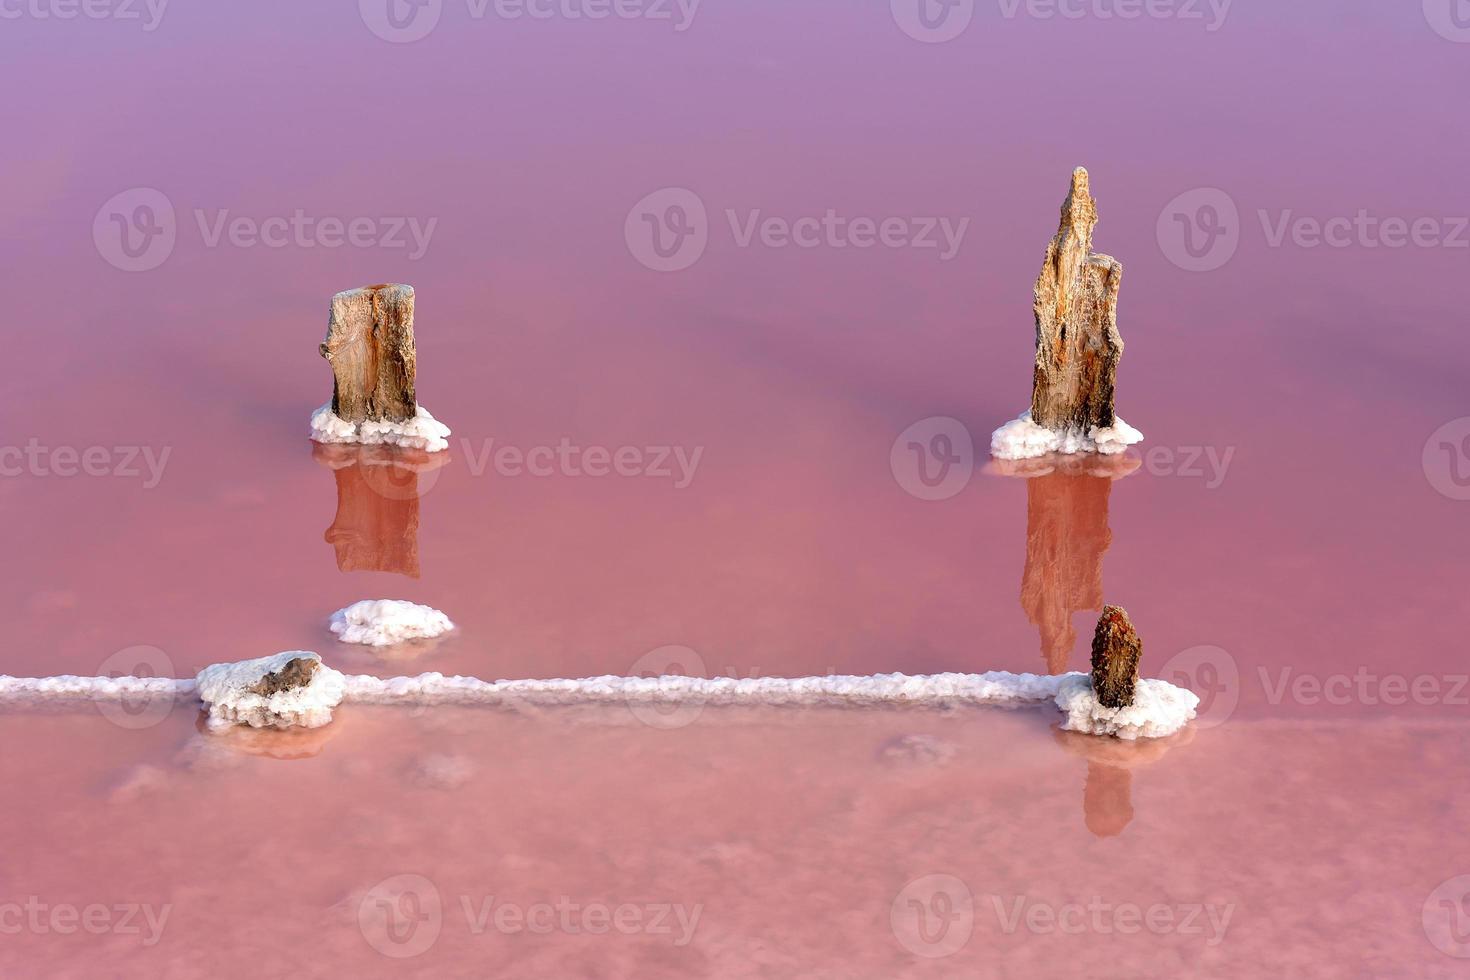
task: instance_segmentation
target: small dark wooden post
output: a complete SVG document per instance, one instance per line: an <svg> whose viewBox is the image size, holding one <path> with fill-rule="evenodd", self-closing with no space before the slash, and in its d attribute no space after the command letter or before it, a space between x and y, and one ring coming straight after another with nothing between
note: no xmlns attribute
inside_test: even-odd
<svg viewBox="0 0 1470 980"><path fill-rule="evenodd" d="M1138 667L1141 654L1141 640L1123 607L1109 605L1104 607L1093 638L1091 661L1091 676L1094 693L1100 705L1107 708L1127 707L1133 704L1138 677Z"/></svg>

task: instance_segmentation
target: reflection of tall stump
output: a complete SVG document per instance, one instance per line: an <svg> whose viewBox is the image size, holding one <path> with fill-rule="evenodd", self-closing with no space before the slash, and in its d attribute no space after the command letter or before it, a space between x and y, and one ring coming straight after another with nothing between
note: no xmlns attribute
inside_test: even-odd
<svg viewBox="0 0 1470 980"><path fill-rule="evenodd" d="M1093 427L1110 428L1114 423L1114 398L1117 367L1125 346L1117 327L1116 305L1123 267L1116 259L1092 251L1093 231L1098 219L1086 169L1078 168L1073 172L1070 192L1062 206L1059 230L1049 245L1041 273L1035 285L1036 352L1031 418L1036 425L1056 431L1075 429L1085 433Z"/></svg>
<svg viewBox="0 0 1470 980"><path fill-rule="evenodd" d="M1028 512L1027 553L1021 588L1021 603L1030 622L1039 628L1042 652L1050 674L1064 673L1077 638L1071 617L1078 611L1099 609L1103 606L1102 559L1112 540L1108 517L1112 479L1057 472L1027 480Z"/></svg>
<svg viewBox="0 0 1470 980"><path fill-rule="evenodd" d="M328 335L319 352L331 363L334 372L333 413L346 422L380 421L405 422L415 417L417 408L415 390L416 356L414 332L414 289L409 285L381 284L339 293L332 298Z"/></svg>
<svg viewBox="0 0 1470 980"><path fill-rule="evenodd" d="M387 448L320 444L313 447L314 459L333 470L337 488L337 512L324 538L334 549L340 571L382 571L420 577L418 536L422 472L431 472L448 461L441 454L409 454Z"/></svg>

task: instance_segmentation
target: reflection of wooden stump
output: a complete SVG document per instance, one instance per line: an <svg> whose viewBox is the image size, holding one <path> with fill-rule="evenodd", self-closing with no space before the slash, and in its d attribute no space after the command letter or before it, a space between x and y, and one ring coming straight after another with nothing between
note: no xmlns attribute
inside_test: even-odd
<svg viewBox="0 0 1470 980"><path fill-rule="evenodd" d="M1027 554L1021 589L1021 602L1030 622L1040 629L1041 648L1049 673L1065 673L1077 636L1071 620L1075 612L1102 608L1102 559L1111 542L1108 513L1112 479L1058 472L1028 479L1028 521Z"/></svg>
<svg viewBox="0 0 1470 980"><path fill-rule="evenodd" d="M1073 429L1086 433L1094 426L1107 428L1113 426L1116 373L1124 345L1117 327L1116 306L1123 269L1118 260L1092 251L1092 236L1098 217L1086 169L1078 168L1073 172L1070 192L1062 207L1059 230L1049 245L1042 271L1035 286L1036 353L1031 418L1037 425L1057 431Z"/></svg>
<svg viewBox="0 0 1470 980"><path fill-rule="evenodd" d="M1194 736L1194 729L1188 728L1169 738L1126 741L1067 731L1054 727L1054 738L1065 751L1086 761L1088 766L1083 795L1084 820L1088 829L1097 837L1119 836L1134 818L1132 796L1133 770L1140 769L1160 760L1173 747L1190 743Z"/></svg>
<svg viewBox="0 0 1470 980"><path fill-rule="evenodd" d="M332 298L327 340L320 345L320 354L330 362L334 371L333 414L348 422L357 423L365 420L403 422L414 418L417 410L415 390L416 356L414 329L414 289L406 285L381 284L339 293Z"/></svg>
<svg viewBox="0 0 1470 980"><path fill-rule="evenodd" d="M1084 792L1084 817L1087 828L1097 837L1118 836L1133 819L1134 813L1131 797L1132 773L1125 769L1118 769L1089 762Z"/></svg>
<svg viewBox="0 0 1470 980"><path fill-rule="evenodd" d="M334 445L315 444L312 457L333 470L337 487L337 509L335 518L324 537L335 549L338 568L342 571L381 571L420 577L418 536L422 474L430 474L448 461L446 454L431 454L380 446Z"/></svg>

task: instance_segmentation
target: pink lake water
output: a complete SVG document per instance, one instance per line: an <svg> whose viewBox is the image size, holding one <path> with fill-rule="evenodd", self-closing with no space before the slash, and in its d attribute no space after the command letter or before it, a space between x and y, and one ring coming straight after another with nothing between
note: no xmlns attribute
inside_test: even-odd
<svg viewBox="0 0 1470 980"><path fill-rule="evenodd" d="M1447 4L1234 5L1219 27L1185 17L1053 17L981 4L961 34L938 44L903 3L706 3L635 18L509 18L446 2L428 36L405 44L371 4L308 7L269 0L236 11L169 4L158 22L23 15L6 21L0 230L11 368L0 415L1 674L193 673L207 664L305 648L350 673L549 677L687 671L738 676L1082 669L1099 604L1125 604L1145 639L1145 670L1201 693L1201 718L1168 742L1131 746L1064 736L1051 709L706 709L667 720L625 710L343 708L322 732L205 737L193 708L1 712L0 976L1453 977L1470 970L1470 859L1457 845L1469 807L1463 614L1470 524L1470 424L1466 390L1463 91L1470 63ZM988 433L1027 407L1033 334L1030 291L1073 166L1087 165L1102 214L1095 246L1124 262L1119 412L1149 438L1108 473L988 466ZM442 457L313 449L305 421L331 390L318 353L332 292L383 280L416 286L420 401L455 430ZM354 600L389 596L435 605L460 627L439 641L377 653L335 642L326 618ZM830 213L798 246L759 224ZM901 244L857 246L863 220ZM677 203L698 234L677 239Z"/></svg>

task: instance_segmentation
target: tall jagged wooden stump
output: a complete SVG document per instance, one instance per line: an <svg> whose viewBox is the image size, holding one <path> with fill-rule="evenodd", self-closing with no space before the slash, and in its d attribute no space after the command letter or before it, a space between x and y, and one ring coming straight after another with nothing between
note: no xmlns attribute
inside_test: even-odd
<svg viewBox="0 0 1470 980"><path fill-rule="evenodd" d="M347 422L379 421L404 422L414 418L417 410L415 389L416 357L414 330L414 290L410 285L381 284L339 293L332 298L328 334L319 351L330 363L334 373L333 414Z"/></svg>
<svg viewBox="0 0 1470 980"><path fill-rule="evenodd" d="M1125 610L1117 606L1107 605L1104 609L1097 625L1092 645L1091 676L1094 693L1099 704L1107 709L1133 705L1138 677L1138 666L1142 649L1141 641Z"/></svg>
<svg viewBox="0 0 1470 980"><path fill-rule="evenodd" d="M1073 429L1088 432L1093 426L1107 428L1113 426L1116 371L1125 346L1117 327L1116 305L1123 269L1113 257L1092 252L1092 236L1098 219L1096 203L1090 193L1088 172L1082 167L1073 172L1070 192L1062 206L1060 228L1050 244L1035 289L1036 353L1031 415L1033 423L1055 431Z"/></svg>

